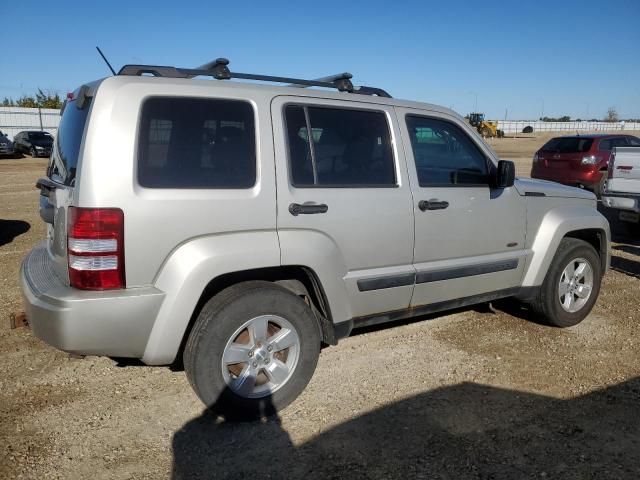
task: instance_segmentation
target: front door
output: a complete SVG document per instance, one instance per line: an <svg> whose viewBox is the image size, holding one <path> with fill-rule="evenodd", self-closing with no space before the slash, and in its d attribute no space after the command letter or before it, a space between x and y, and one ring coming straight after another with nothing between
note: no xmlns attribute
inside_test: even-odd
<svg viewBox="0 0 640 480"><path fill-rule="evenodd" d="M353 107L345 108L345 102L309 97L282 96L274 99L272 105L277 184L277 225L283 265L304 265L313 269L320 278L324 288L339 297L341 290L348 307L343 309L338 302L332 313L335 322L377 313L408 308L414 283L413 255L414 223L411 192L402 148L398 148L400 135L392 106L352 102Z"/></svg>
<svg viewBox="0 0 640 480"><path fill-rule="evenodd" d="M464 298L517 287L520 283L525 265L525 244L526 212L525 201L513 187L502 189L491 188L491 176L495 167L489 150L470 128L454 117L440 113L406 109L397 109L405 145L407 149L409 174L413 189L416 237L414 260L416 271L416 285L411 303L412 307Z"/></svg>

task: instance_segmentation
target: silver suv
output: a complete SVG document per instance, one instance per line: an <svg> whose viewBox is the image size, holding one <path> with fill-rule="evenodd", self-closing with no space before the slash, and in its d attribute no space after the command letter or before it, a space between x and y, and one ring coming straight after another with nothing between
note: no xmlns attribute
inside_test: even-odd
<svg viewBox="0 0 640 480"><path fill-rule="evenodd" d="M47 240L33 249L23 261L21 278L28 317L35 335L57 348L78 354L136 358L151 366L183 361L190 383L205 404L223 415L254 417L272 413L293 401L311 379L322 345L334 345L354 328L512 296L527 302L541 319L560 328L577 324L592 310L609 263L609 226L589 192L548 182L514 179L514 163L500 160L460 116L441 106L392 99L383 89L353 86L348 73L311 81L231 72L223 59L200 69L125 65L118 75L84 85L66 102L46 177L40 180L40 213L48 228ZM232 82L231 78L250 79L255 82Z"/></svg>

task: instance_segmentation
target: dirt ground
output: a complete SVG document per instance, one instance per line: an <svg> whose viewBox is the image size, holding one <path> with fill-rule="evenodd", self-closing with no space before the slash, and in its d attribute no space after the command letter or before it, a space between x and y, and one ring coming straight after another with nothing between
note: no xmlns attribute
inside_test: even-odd
<svg viewBox="0 0 640 480"><path fill-rule="evenodd" d="M552 478L583 479L640 478L640 240L625 237L614 223L613 269L605 278L600 298L592 314L579 326L561 330L540 325L516 304L504 302L362 331L323 351L314 377L302 396L278 417L262 423L229 424L208 415L188 385L184 373L163 367L125 366L106 358L73 359L35 339L27 328L9 330L9 315L22 309L17 277L20 261L31 246L45 236L37 211L38 195L33 183L44 172L44 159L0 160L0 478L90 478L94 479L223 478L344 478L491 479ZM496 139L490 142L503 158L515 159L520 175L528 175L532 154L546 139L541 137Z"/></svg>

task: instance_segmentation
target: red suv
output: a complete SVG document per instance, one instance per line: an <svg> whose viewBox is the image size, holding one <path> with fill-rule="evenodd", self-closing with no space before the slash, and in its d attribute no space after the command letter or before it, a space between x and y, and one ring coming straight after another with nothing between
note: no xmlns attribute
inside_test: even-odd
<svg viewBox="0 0 640 480"><path fill-rule="evenodd" d="M573 186L578 186L590 189L599 197L603 191L610 154L613 147L630 146L640 146L640 139L631 135L592 134L552 138L534 154L531 174L532 178L549 180Z"/></svg>

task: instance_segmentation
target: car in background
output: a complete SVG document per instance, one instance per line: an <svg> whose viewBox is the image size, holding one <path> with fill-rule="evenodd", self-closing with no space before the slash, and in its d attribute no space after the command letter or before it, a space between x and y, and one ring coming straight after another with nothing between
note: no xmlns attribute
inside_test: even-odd
<svg viewBox="0 0 640 480"><path fill-rule="evenodd" d="M12 141L0 130L0 156L13 156L15 153L14 145Z"/></svg>
<svg viewBox="0 0 640 480"><path fill-rule="evenodd" d="M33 158L43 156L48 157L51 153L53 143L53 139L52 135L44 131L21 131L14 138L14 145L17 152L30 154Z"/></svg>
<svg viewBox="0 0 640 480"><path fill-rule="evenodd" d="M552 138L534 154L531 177L589 189L593 191L599 198L602 194L607 175L608 164L612 149L617 147L640 146L640 140L636 136L617 134L590 134L588 135L577 135Z"/></svg>

